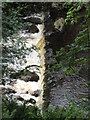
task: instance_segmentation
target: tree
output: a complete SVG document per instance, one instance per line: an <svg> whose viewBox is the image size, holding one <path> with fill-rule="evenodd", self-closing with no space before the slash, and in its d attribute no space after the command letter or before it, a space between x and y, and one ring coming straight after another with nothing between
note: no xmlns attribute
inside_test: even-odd
<svg viewBox="0 0 90 120"><path fill-rule="evenodd" d="M55 59L56 58L61 58L60 61L55 60L54 63L53 67L52 65L51 71L53 69L60 70L61 67L66 68L66 69L65 73L68 74L74 73L79 74L82 69L85 68L87 71L88 67L88 61L89 59L87 53L88 55L88 51L89 47L88 49L89 33L89 24L90 26L89 20L90 22L89 18L90 14L89 10L90 8L90 4L88 3L79 2L75 3L69 2L71 3L69 3L66 2L62 4L63 8L66 9L67 9L66 17L65 21L66 25L69 23L71 23L73 25L78 22L80 23L82 27L78 34L73 43L62 48L61 47L59 51L56 51ZM81 55L82 53L83 55L83 56ZM62 58L63 56L63 60Z"/></svg>

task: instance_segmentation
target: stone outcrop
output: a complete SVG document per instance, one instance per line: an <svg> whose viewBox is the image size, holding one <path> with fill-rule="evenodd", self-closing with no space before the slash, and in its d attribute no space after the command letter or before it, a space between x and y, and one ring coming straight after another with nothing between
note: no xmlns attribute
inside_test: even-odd
<svg viewBox="0 0 90 120"><path fill-rule="evenodd" d="M62 31L62 29L64 25L65 21L64 18L61 18L57 20L54 22L54 27L60 31Z"/></svg>
<svg viewBox="0 0 90 120"><path fill-rule="evenodd" d="M39 32L39 28L38 30L37 26L33 25L29 26L28 25L25 29L27 34L28 33L38 33Z"/></svg>
<svg viewBox="0 0 90 120"><path fill-rule="evenodd" d="M50 10L50 13L46 16L45 21L43 24L43 20L38 17L26 17L21 21L26 22L30 24L24 29L26 30L22 33L21 31L22 41L27 42L26 46L29 48L33 45L34 45L36 50L34 50L30 55L30 51L29 54L25 57L27 58L27 62L19 68L25 69L26 65L34 65L34 67L28 68L28 69L27 73L26 70L22 75L18 74L14 76L12 74L12 77L8 84L11 84L12 87L8 86L8 87L5 84L4 88L2 85L2 90L6 92L8 88L9 91L6 95L12 99L17 99L18 104L19 103L23 103L23 101L25 101L30 104L27 105L35 105L39 107L40 108L42 108L43 101L44 99L44 104L47 108L49 104L51 104L55 107L57 105L60 107L62 107L70 102L70 100L74 100L76 103L80 103L79 102L80 97L83 97L84 100L87 101L88 91L87 87L86 89L87 84L86 83L87 81L76 75L66 76L65 77L64 70L62 69L58 71L58 72L54 70L48 70L49 67L50 69L53 65L54 55L57 50L60 50L60 48L73 42L80 28L80 24L78 23L74 25L76 26L72 26L69 24L66 26L64 26L65 12L64 10L64 13L61 11L57 14L56 10ZM35 66L39 65L38 70ZM45 26L45 34L44 31L44 24ZM29 32L31 34L26 34ZM25 33L24 35L22 34Z"/></svg>
<svg viewBox="0 0 90 120"><path fill-rule="evenodd" d="M39 79L39 76L36 74L32 75L32 77L30 79L30 81L36 81L36 83Z"/></svg>
<svg viewBox="0 0 90 120"><path fill-rule="evenodd" d="M63 107L68 105L71 100L73 100L76 104L80 104L80 99L82 98L86 103L88 100L88 89L86 88L87 84L85 83L88 82L84 79L79 77L80 76L73 75L71 76L64 76L66 77L60 80L55 81L55 85L53 87L53 83L51 88L50 86L50 103L55 107L57 104L59 107ZM53 82L55 79L52 79Z"/></svg>
<svg viewBox="0 0 90 120"><path fill-rule="evenodd" d="M56 15L53 10L53 12L49 14L53 16L46 17L46 21L48 20L52 22L45 22L45 36L46 44L45 48L46 52L45 57L46 68L45 77L45 82L46 84L44 93L45 107L49 107L47 106L51 104L55 107L57 104L59 107L63 107L68 105L71 100L72 100L78 104L80 104L80 99L82 98L85 102L88 101L88 88L86 87L87 85L87 80L82 78L81 77L74 74L75 75L68 76L70 75L66 76L64 73L64 69L63 68L58 71L53 70L49 70L53 65L53 60L54 60L53 56L54 56L56 51L59 50L60 50L61 47L65 47L66 45L71 44L74 40L77 34L80 29L80 23L78 23L73 26L72 26L69 24L65 26L64 25L62 31L61 29L57 31L55 27L54 28L55 21L56 21L62 18L64 19L65 15L61 12L61 14L57 16ZM49 25L51 27L52 29L49 29Z"/></svg>
<svg viewBox="0 0 90 120"><path fill-rule="evenodd" d="M23 19L23 22L28 22L36 24L42 24L42 20L40 18L36 17L29 17L25 19Z"/></svg>
<svg viewBox="0 0 90 120"><path fill-rule="evenodd" d="M30 72L30 74L28 75L24 75L26 76L21 75L19 78L22 80L27 81L25 82L33 81L38 82L39 78L39 76L34 72Z"/></svg>
<svg viewBox="0 0 90 120"><path fill-rule="evenodd" d="M40 90L37 90L33 92L35 93L31 94L36 97L40 96L41 92Z"/></svg>

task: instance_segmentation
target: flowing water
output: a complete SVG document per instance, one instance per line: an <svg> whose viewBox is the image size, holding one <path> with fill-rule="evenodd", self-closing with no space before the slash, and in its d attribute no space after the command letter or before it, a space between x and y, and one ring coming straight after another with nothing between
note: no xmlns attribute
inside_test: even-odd
<svg viewBox="0 0 90 120"><path fill-rule="evenodd" d="M17 60L19 59L15 58L14 63L15 64L10 63L8 67L9 69L13 68L16 71L24 70L27 66L31 66L27 68L28 73L25 76L24 74L18 78L16 79L12 79L12 82L15 81L13 86L11 82L9 85L5 84L5 86L1 86L7 89L9 89L8 88L13 90L15 92L13 93L9 93L8 97L12 96L12 99L17 101L18 104L22 104L24 101L28 101L27 104L28 105L34 105L40 108L42 108L43 100L43 87L44 83L43 78L44 80L45 66L45 55L44 57L45 51L44 46L45 46L44 31L44 25L43 20L44 22L44 17L42 13L40 14L33 14L30 16L24 17L23 19L24 21L30 19L31 19L31 22L28 22L29 26L31 26L33 27L29 29L33 32L32 33L28 32L24 29L25 30L20 30L18 34L22 41L26 43L26 47L29 48L33 48L29 53L25 55L25 59ZM42 22L43 23L39 23L38 21L39 18ZM35 26L35 22L38 22L36 25ZM37 31L38 29L38 33ZM28 77L28 81L27 79Z"/></svg>
<svg viewBox="0 0 90 120"><path fill-rule="evenodd" d="M32 106L36 106L41 109L43 108L41 107L48 107L49 104L51 104L55 107L57 104L59 107L63 107L66 105L71 101L69 100L74 100L77 104L80 98L82 94L83 95L87 97L88 89L84 86L86 86L86 80L83 79L78 76L74 75L70 76L65 76L65 75L62 68L60 71L49 71L48 68L52 67L54 58L53 59L54 51L55 51L59 49L67 43L63 40L65 40L69 41L66 39L70 34L66 37L65 33L69 34L66 32L53 32L51 28L51 22L49 21L46 26L45 25L44 17L43 13L38 13L40 14L33 14L29 16L25 17L22 18L22 22L27 23L27 25L24 29L19 31L19 32L16 36L16 38L20 38L23 44L25 43L25 46L22 45L19 41L18 44L17 43L17 39L16 42L12 44L11 39L8 40L9 47L17 45L18 46L16 47L18 48L23 46L26 51L24 54L24 58L19 59L16 57L14 57L14 63L8 63L8 70L15 73L19 74L21 74L16 77L10 77L6 74L4 75L5 79L5 85L0 85L0 91L2 90L6 91L5 96L9 99L11 100L11 99L15 100L18 104L22 104L25 102L27 106L32 105ZM44 25L45 27L45 31L44 30ZM28 51L25 49L28 48ZM12 55L12 52L9 54ZM45 82L44 84L44 80L46 80ZM23 72L22 73L22 74L19 73ZM46 15L45 18L46 20ZM51 35L48 34L50 33ZM46 43L45 41L46 38Z"/></svg>

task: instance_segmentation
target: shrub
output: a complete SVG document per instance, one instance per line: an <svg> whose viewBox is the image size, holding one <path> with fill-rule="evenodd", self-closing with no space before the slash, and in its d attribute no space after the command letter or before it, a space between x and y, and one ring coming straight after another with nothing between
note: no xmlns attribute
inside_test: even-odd
<svg viewBox="0 0 90 120"><path fill-rule="evenodd" d="M44 109L41 115L41 111L36 107L32 106L28 106L28 108L24 103L23 105L19 105L12 101L8 101L4 100L3 102L2 113L3 113L2 120L7 120L5 119L14 120L29 120L34 119L32 120L36 119L35 120L37 119L42 120L40 119L45 120L54 120L58 119L63 120L72 120L72 119L76 120L80 119L81 120L86 120L88 119L87 114L88 116L88 111L85 109L83 107L83 109L79 106L78 108L77 105L75 103L71 102L70 103L68 106L69 107L59 108L57 105L54 109L53 106L50 105L45 111Z"/></svg>

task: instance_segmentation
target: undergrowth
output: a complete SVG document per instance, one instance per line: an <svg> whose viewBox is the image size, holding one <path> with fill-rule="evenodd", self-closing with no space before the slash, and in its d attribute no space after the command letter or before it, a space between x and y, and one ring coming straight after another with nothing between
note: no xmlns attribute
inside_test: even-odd
<svg viewBox="0 0 90 120"><path fill-rule="evenodd" d="M29 106L27 107L24 103L23 105L19 105L12 101L8 101L4 100L3 102L2 113L2 120L7 120L5 119L14 120L29 120L33 119L35 120L37 119L42 120L40 119L45 120L54 120L58 119L63 120L73 120L71 119L78 120L87 120L88 118L88 111L85 109L83 107L83 109L79 106L78 108L77 105L73 102L69 102L71 103L67 106L69 107L59 108L57 105L54 109L53 106L51 106L48 108L42 111L42 114L41 111L39 109L33 106Z"/></svg>
<svg viewBox="0 0 90 120"><path fill-rule="evenodd" d="M89 4L85 6L85 5L81 3L77 3L75 8L75 6L70 7L70 4L69 6L70 8L68 10L67 15L65 20L68 21L68 22L70 21L73 26L75 22L83 21L80 23L82 27L78 34L74 40L75 41L71 44L67 45L64 47L60 48L60 50L55 52L57 53L54 56L55 60L53 62L53 66L50 68L47 69L52 70L53 70L53 69L58 71L58 69L59 71L62 67L65 71L66 76L68 74L73 74L71 73L79 74L83 67L86 71L88 68L88 62L90 59L88 56L89 44L88 46L89 42L89 26L90 18L89 20L90 11L89 13L90 4L88 3ZM85 13L80 14L79 10L76 9L78 8L83 9L82 7L84 6L85 8L85 12L86 10L87 14ZM64 7L68 4L66 2ZM67 26L67 22L66 23Z"/></svg>

